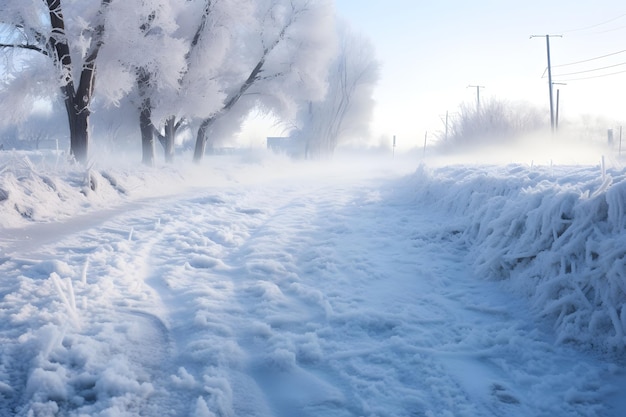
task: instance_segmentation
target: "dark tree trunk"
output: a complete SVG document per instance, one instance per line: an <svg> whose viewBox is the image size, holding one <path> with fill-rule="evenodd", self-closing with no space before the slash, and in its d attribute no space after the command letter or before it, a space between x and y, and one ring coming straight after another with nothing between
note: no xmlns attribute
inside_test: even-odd
<svg viewBox="0 0 626 417"><path fill-rule="evenodd" d="M177 131L176 124L176 120L175 115L167 119L165 124L164 147L164 152L165 162L169 163L173 162L174 158L175 145L176 131Z"/></svg>
<svg viewBox="0 0 626 417"><path fill-rule="evenodd" d="M144 101L140 110L140 115L139 115L142 146L142 163L149 166L154 166L154 131L151 120L151 108L150 99L148 98L144 100Z"/></svg>
<svg viewBox="0 0 626 417"><path fill-rule="evenodd" d="M71 153L78 163L86 163L88 158L89 128L89 117L90 113L88 109L84 108L82 112L78 111L70 117L70 143Z"/></svg>
<svg viewBox="0 0 626 417"><path fill-rule="evenodd" d="M61 91L65 94L65 104L68 118L70 134L70 152L78 163L86 163L88 158L89 130L89 118L91 113L89 108L94 86L95 63L92 62L85 65L81 74L81 78L77 92L74 91L72 82Z"/></svg>
<svg viewBox="0 0 626 417"><path fill-rule="evenodd" d="M139 94L142 98L141 105L139 109L139 123L141 135L142 147L142 163L151 166L154 164L155 155L154 144L154 129L151 118L152 117L151 113L152 107L149 95L149 89L150 75L148 71L141 67L137 72L137 85Z"/></svg>
<svg viewBox="0 0 626 417"><path fill-rule="evenodd" d="M77 103L79 97L83 97L87 98L91 91L82 91L83 89L79 89L79 93L81 92L85 94L80 96L74 90L74 85L71 81L61 89L64 99L70 135L70 152L77 162L82 163L86 163L88 156L89 128L89 121L90 111L87 104ZM85 76L86 69L84 69L81 79Z"/></svg>
<svg viewBox="0 0 626 417"><path fill-rule="evenodd" d="M176 116L171 116L166 119L166 121L164 129L164 133L162 133L158 130L154 128L153 131L157 135L159 142L163 147L164 151L164 157L166 162L169 163L173 162L175 153L175 145L176 135L179 128L183 124L184 120L182 119L177 120Z"/></svg>
<svg viewBox="0 0 626 417"><path fill-rule="evenodd" d="M193 161L196 163L198 163L202 160L205 153L206 148L206 144L207 136L206 138L207 131L209 127L212 123L214 119L210 118L204 120L201 124L198 130L195 146Z"/></svg>

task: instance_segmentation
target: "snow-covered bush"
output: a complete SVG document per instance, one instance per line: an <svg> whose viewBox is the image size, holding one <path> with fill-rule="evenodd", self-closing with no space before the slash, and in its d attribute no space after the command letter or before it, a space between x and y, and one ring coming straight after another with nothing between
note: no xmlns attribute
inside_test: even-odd
<svg viewBox="0 0 626 417"><path fill-rule="evenodd" d="M454 218L464 230L463 236L474 264L476 274L487 279L504 280L511 289L529 298L536 313L552 320L559 342L573 341L605 351L623 351L626 347L626 177L625 171L607 173L603 178L598 167L534 168L512 165L500 168L468 167L443 168L431 171L422 168L416 173L417 197L425 204L435 204Z"/></svg>
<svg viewBox="0 0 626 417"><path fill-rule="evenodd" d="M481 102L480 108L473 104L463 103L456 114L448 123L447 132L439 134L440 145L447 150L455 150L488 144L501 143L504 137L510 140L539 131L546 126L545 118L538 109L528 104L519 102L510 102L494 99Z"/></svg>

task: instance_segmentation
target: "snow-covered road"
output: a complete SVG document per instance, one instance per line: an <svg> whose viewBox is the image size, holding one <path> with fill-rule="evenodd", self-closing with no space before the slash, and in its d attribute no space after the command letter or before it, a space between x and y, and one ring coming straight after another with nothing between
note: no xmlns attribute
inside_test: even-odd
<svg viewBox="0 0 626 417"><path fill-rule="evenodd" d="M190 190L174 196L144 200L35 232L36 227L14 230L0 241L4 251L0 266L0 415L37 416L511 416L622 416L615 380L621 375L615 364L555 342L549 323L535 320L526 301L508 294L499 283L475 277L464 241L459 238L463 226L446 216L415 204L407 179L386 175L368 177L328 175L316 181L282 179Z"/></svg>

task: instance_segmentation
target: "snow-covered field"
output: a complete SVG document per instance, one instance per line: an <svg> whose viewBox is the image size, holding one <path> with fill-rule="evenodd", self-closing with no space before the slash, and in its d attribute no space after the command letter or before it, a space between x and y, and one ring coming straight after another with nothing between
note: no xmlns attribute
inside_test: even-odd
<svg viewBox="0 0 626 417"><path fill-rule="evenodd" d="M70 168L53 155L4 152L0 166L0 415L30 416L622 416L626 414L626 337L626 170L596 166L460 165L439 167L404 158L371 158L349 163L340 157L332 163L296 163L263 154L210 157L203 168Z"/></svg>

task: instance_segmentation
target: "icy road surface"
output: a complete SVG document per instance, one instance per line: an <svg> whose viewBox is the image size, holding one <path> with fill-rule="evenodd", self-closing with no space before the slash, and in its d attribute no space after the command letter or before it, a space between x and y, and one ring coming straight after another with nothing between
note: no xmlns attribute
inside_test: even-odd
<svg viewBox="0 0 626 417"><path fill-rule="evenodd" d="M282 417L331 416L620 416L616 364L555 342L549 325L531 316L526 302L505 292L499 284L474 275L460 236L461 226L437 212L423 210L411 197L411 186L405 179L384 175L365 180L354 176L329 175L314 181L276 179L254 184L239 182L193 190L174 196L142 201L68 221L6 231L1 243L4 252L0 261L0 416L278 416Z"/></svg>

